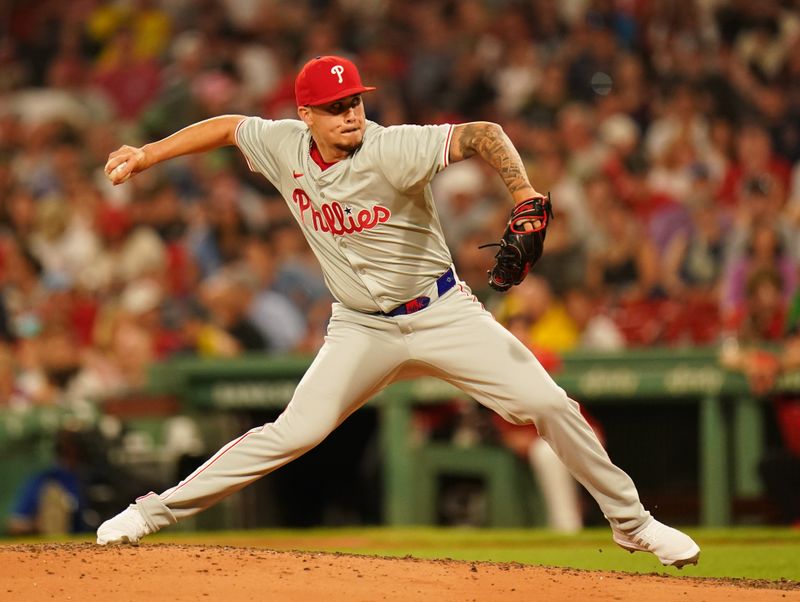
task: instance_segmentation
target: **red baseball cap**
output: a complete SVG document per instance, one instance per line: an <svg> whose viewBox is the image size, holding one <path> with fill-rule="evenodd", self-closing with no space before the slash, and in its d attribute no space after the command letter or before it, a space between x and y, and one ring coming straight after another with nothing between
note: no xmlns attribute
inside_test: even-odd
<svg viewBox="0 0 800 602"><path fill-rule="evenodd" d="M375 87L364 86L357 68L351 61L345 58L336 56L319 56L307 62L302 68L295 81L295 93L297 106L320 105L349 96L375 90Z"/></svg>

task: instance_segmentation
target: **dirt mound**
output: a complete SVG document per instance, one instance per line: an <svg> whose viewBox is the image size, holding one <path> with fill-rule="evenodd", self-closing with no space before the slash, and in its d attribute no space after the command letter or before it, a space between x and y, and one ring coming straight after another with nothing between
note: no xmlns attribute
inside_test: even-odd
<svg viewBox="0 0 800 602"><path fill-rule="evenodd" d="M737 580L727 580L584 571L517 564L392 558L343 554L274 551L252 548L192 545L154 544L106 548L88 544L0 545L0 600L34 601L69 600L223 600L227 602L262 600L301 602L369 602L378 601L407 602L454 601L501 602L614 600L659 602L681 600L714 602L746 599L750 602L800 600L798 584Z"/></svg>

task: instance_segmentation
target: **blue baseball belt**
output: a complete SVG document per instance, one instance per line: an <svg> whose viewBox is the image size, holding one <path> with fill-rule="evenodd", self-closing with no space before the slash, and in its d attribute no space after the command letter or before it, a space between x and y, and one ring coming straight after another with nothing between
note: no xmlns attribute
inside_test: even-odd
<svg viewBox="0 0 800 602"><path fill-rule="evenodd" d="M421 296L400 305L388 312L376 312L376 315L381 315L391 317L410 314L417 312L427 307L431 302L431 298L427 296ZM455 286L456 282L455 276L452 268L448 268L442 275L438 277L436 282L437 286L438 296L440 297Z"/></svg>

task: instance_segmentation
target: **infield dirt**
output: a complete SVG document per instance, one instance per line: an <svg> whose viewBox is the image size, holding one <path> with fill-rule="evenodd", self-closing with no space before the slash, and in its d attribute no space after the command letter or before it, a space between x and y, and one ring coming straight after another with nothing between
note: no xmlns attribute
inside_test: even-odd
<svg viewBox="0 0 800 602"><path fill-rule="evenodd" d="M29 602L59 600L123 600L127 601L222 600L229 602L260 600L296 602L434 602L594 601L599 600L663 602L670 601L800 601L800 586L793 582L746 581L586 571L508 563L496 563L443 560L435 561L340 554L276 551L252 548L192 545L156 544L105 548L89 544L0 545L0 599Z"/></svg>

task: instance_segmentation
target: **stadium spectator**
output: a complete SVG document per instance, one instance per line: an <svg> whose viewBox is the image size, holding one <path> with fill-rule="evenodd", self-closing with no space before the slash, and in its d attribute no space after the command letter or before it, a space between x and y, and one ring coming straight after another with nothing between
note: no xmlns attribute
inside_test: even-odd
<svg viewBox="0 0 800 602"><path fill-rule="evenodd" d="M718 193L718 200L723 206L734 208L740 207L748 194L752 194L752 183L758 181L765 182L769 188L763 187L762 193L770 198L777 211L782 210L790 187L791 167L787 160L775 153L772 141L766 129L757 121L747 121L735 132L735 162L729 166L720 185Z"/></svg>
<svg viewBox="0 0 800 602"><path fill-rule="evenodd" d="M251 299L247 312L249 318L269 344L269 350L273 352L292 352L299 346L307 330L306 320L300 309L282 294L274 290L277 268L272 242L268 237L255 234L249 237L244 252L244 264L242 268L250 277L249 284Z"/></svg>
<svg viewBox="0 0 800 602"><path fill-rule="evenodd" d="M54 444L54 452L55 460L53 465L31 476L18 491L14 506L6 524L6 532L10 535L54 535L81 532L87 530L83 514L87 509L85 489L87 485L82 477L86 466L91 460L87 455L86 445L82 443L81 434L63 429L56 433Z"/></svg>
<svg viewBox="0 0 800 602"><path fill-rule="evenodd" d="M721 348L720 361L724 367L744 374L754 395L771 398L778 435L767 442L765 455L759 461L759 472L766 491L767 499L772 503L778 522L797 525L800 518L798 502L800 466L800 400L797 396L774 390L779 378L785 372L796 372L800 367L800 338L798 334L797 294L788 310L782 295L781 275L776 271L763 268L751 275L748 284L747 302L728 327L725 342Z"/></svg>
<svg viewBox="0 0 800 602"><path fill-rule="evenodd" d="M724 274L722 306L723 315L727 316L738 311L745 301L749 293L750 279L758 272L771 272L777 274L778 278L780 296L784 303L788 303L796 288L797 270L797 263L786 250L775 224L760 220L753 224L746 246L737 253L735 249L731 254Z"/></svg>
<svg viewBox="0 0 800 602"><path fill-rule="evenodd" d="M114 107L115 117L125 122L135 120L155 97L161 86L161 70L153 58L136 53L134 33L124 26L114 33L108 51L100 56L91 79L94 86L104 93Z"/></svg>
<svg viewBox="0 0 800 602"><path fill-rule="evenodd" d="M636 221L630 219L629 211L618 201L611 201L604 209L595 214L598 218L595 226L602 237L589 251L587 258L586 285L590 292L617 301L625 300L632 301L647 299L655 295L658 287L658 255L654 242L642 234L642 226Z"/></svg>
<svg viewBox="0 0 800 602"><path fill-rule="evenodd" d="M232 347L227 350L228 355L238 355L245 352L264 352L270 349L272 344L254 322L250 315L256 281L252 273L239 263L232 263L202 281L199 288L199 299L212 324L229 336Z"/></svg>

